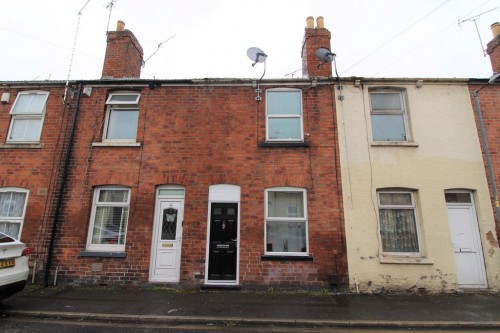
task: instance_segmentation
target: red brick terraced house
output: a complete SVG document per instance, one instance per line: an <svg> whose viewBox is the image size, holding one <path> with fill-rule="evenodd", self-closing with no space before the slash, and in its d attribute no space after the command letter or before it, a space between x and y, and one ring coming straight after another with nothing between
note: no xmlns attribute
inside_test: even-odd
<svg viewBox="0 0 500 333"><path fill-rule="evenodd" d="M491 194L492 203L496 221L496 235L490 232L487 236L491 246L491 252L494 248L498 248L498 240L500 236L500 213L499 194L498 194L500 183L500 79L499 75L500 71L500 24L497 22L491 25L493 38L487 45L486 51L490 58L493 74L490 79L471 79L469 82L469 90L471 94L472 103L475 113L478 134L481 139L481 145L485 167Z"/></svg>
<svg viewBox="0 0 500 333"><path fill-rule="evenodd" d="M3 142L0 169L5 175L0 184L0 198L5 201L9 211L18 211L24 197L23 213L17 225L21 239L32 247L38 264L33 270L46 283L118 285L138 285L146 283L172 283L187 286L225 287L262 286L322 288L347 284L347 268L335 105L334 81L330 62L318 67L317 48L330 48L330 34L319 17L315 28L312 18L308 18L302 49L304 78L280 79L250 79L152 80L139 79L143 55L141 45L131 31L122 28L108 32L102 79L70 82L66 92L64 82L2 83L2 94L11 94L6 103L0 105ZM33 106L22 111L18 105L29 103L24 95L30 96Z"/></svg>

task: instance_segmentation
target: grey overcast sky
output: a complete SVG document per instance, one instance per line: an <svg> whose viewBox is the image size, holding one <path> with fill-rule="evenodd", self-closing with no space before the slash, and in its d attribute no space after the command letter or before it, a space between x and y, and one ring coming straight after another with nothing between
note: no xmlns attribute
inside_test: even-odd
<svg viewBox="0 0 500 333"><path fill-rule="evenodd" d="M146 63L141 75L143 79L224 78L260 78L264 68L261 63L253 67L245 52L250 47L259 47L268 54L265 78L301 77L301 62L300 53L307 16L323 16L326 28L332 32L331 47L337 58L338 72L341 76L384 77L399 77L486 78L492 75L489 58L484 57L475 23L484 46L492 39L490 24L500 21L500 0L225 0L114 0L112 7L109 0L0 0L0 31L2 50L0 57L0 81L45 80L66 80L70 72L70 79L100 79L106 44L106 30L115 30L117 20L123 20L142 45L145 60L157 51Z"/></svg>

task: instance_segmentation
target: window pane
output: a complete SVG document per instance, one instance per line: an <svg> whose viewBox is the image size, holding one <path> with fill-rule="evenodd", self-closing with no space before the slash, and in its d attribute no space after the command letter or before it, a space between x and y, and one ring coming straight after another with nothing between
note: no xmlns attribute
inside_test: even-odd
<svg viewBox="0 0 500 333"><path fill-rule="evenodd" d="M445 193L445 199L447 203L471 203L471 198L469 193Z"/></svg>
<svg viewBox="0 0 500 333"><path fill-rule="evenodd" d="M47 97L47 94L22 94L19 95L12 113L31 113L31 114L35 113L41 114L43 111Z"/></svg>
<svg viewBox="0 0 500 333"><path fill-rule="evenodd" d="M267 237L266 244L266 248L267 252L306 252L307 248L306 241L306 230L305 222L280 222L268 221L266 224L266 233Z"/></svg>
<svg viewBox="0 0 500 333"><path fill-rule="evenodd" d="M138 118L139 113L138 110L110 110L109 118L108 122L107 139L136 139L137 128Z"/></svg>
<svg viewBox="0 0 500 333"><path fill-rule="evenodd" d="M295 115L301 115L301 91L274 91L272 92L268 92L266 96L267 98L267 115L282 115L286 114Z"/></svg>
<svg viewBox="0 0 500 333"><path fill-rule="evenodd" d="M380 231L381 233L383 252L403 252L407 253L412 252L419 252L418 239L416 227L415 213L413 209L380 209L379 213L380 221Z"/></svg>
<svg viewBox="0 0 500 333"><path fill-rule="evenodd" d="M159 195L163 195L180 196L184 196L184 189L160 189L159 191Z"/></svg>
<svg viewBox="0 0 500 333"><path fill-rule="evenodd" d="M371 117L373 137L373 141L406 141L406 136L404 120L404 115L400 114L394 115L384 115L372 114Z"/></svg>
<svg viewBox="0 0 500 333"><path fill-rule="evenodd" d="M177 209L172 208L168 208L163 210L162 226L161 236L161 240L175 240L176 236L177 219L178 211Z"/></svg>
<svg viewBox="0 0 500 333"><path fill-rule="evenodd" d="M16 239L19 239L20 228L21 224L19 223L0 222L0 232L4 232L3 233Z"/></svg>
<svg viewBox="0 0 500 333"><path fill-rule="evenodd" d="M301 135L300 118L268 118L268 139L290 139L299 140L301 139Z"/></svg>
<svg viewBox="0 0 500 333"><path fill-rule="evenodd" d="M372 110L402 110L401 100L400 97L400 93L370 93L371 103Z"/></svg>
<svg viewBox="0 0 500 333"><path fill-rule="evenodd" d="M268 217L304 217L303 192L288 192L268 191Z"/></svg>
<svg viewBox="0 0 500 333"><path fill-rule="evenodd" d="M412 197L411 193L379 193L380 201L380 205L401 205L412 206Z"/></svg>
<svg viewBox="0 0 500 333"><path fill-rule="evenodd" d="M22 217L23 215L24 208L26 196L26 193L10 192L0 192L0 217Z"/></svg>
<svg viewBox="0 0 500 333"><path fill-rule="evenodd" d="M128 216L128 208L124 207L97 207L92 237L92 244L116 244L123 245L125 239L126 227Z"/></svg>
<svg viewBox="0 0 500 333"><path fill-rule="evenodd" d="M137 94L113 94L109 97L108 104L114 104L127 103L125 104L137 103L137 102L139 95Z"/></svg>
<svg viewBox="0 0 500 333"><path fill-rule="evenodd" d="M101 190L99 194L99 202L115 202L126 203L128 200L128 190Z"/></svg>
<svg viewBox="0 0 500 333"><path fill-rule="evenodd" d="M9 140L14 141L39 141L41 129L41 125L42 121L41 119L25 119L13 118L12 120L13 122L10 134Z"/></svg>

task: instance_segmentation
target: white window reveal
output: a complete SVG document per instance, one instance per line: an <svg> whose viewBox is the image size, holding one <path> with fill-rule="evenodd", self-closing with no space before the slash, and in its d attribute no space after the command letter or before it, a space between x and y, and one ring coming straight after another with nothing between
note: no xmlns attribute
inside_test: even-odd
<svg viewBox="0 0 500 333"><path fill-rule="evenodd" d="M94 193L94 198L93 203L91 220L87 245L87 250L92 251L112 251L123 252L125 249L125 244L128 220L130 200L130 190L126 188L97 188Z"/></svg>
<svg viewBox="0 0 500 333"><path fill-rule="evenodd" d="M266 203L265 210L266 222L265 231L265 241L266 247L264 252L268 255L307 255L308 251L308 234L306 189L286 187L278 187L265 190Z"/></svg>
<svg viewBox="0 0 500 333"><path fill-rule="evenodd" d="M302 94L301 90L295 89L288 89L280 88L278 89L268 89L266 92L266 141L303 141L303 122L302 99Z"/></svg>
<svg viewBox="0 0 500 333"><path fill-rule="evenodd" d="M48 92L38 91L32 92L20 92L18 95L10 112L11 116L11 122L8 135L7 142L12 143L28 143L39 142L40 138L47 101L49 94Z"/></svg>
<svg viewBox="0 0 500 333"><path fill-rule="evenodd" d="M106 103L108 106L103 141L134 142L136 142L137 129L139 114L139 107L140 93L114 93L110 94Z"/></svg>
<svg viewBox="0 0 500 333"><path fill-rule="evenodd" d="M392 90L378 90L370 92L371 116L372 132L374 141L408 141L409 137L407 127L407 114L402 91Z"/></svg>
<svg viewBox="0 0 500 333"><path fill-rule="evenodd" d="M380 230L383 252L388 253L408 255L416 255L420 254L419 235L414 197L414 193L410 191L379 191L378 196L379 214Z"/></svg>
<svg viewBox="0 0 500 333"><path fill-rule="evenodd" d="M20 238L26 210L27 203L28 191L24 189L12 188L0 188L0 231L14 238L18 239Z"/></svg>

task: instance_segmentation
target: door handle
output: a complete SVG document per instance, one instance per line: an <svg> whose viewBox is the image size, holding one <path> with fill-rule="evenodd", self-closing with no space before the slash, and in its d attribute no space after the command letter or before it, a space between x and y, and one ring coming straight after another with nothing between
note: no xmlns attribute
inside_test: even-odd
<svg viewBox="0 0 500 333"><path fill-rule="evenodd" d="M231 241L236 242L237 242L237 238L235 239L231 239Z"/></svg>
<svg viewBox="0 0 500 333"><path fill-rule="evenodd" d="M472 252L474 251L470 248L460 248L460 252Z"/></svg>

